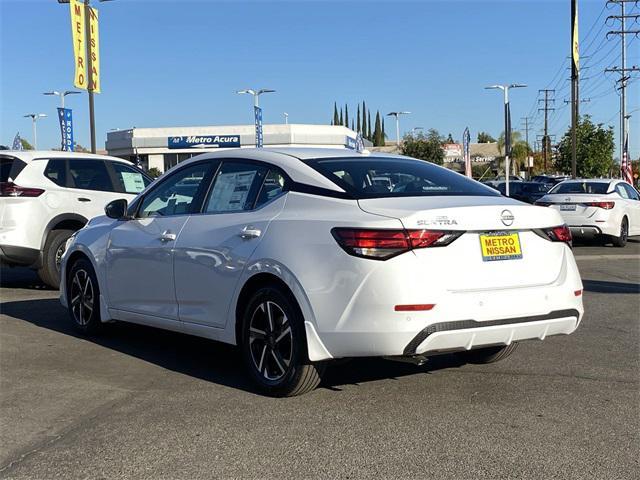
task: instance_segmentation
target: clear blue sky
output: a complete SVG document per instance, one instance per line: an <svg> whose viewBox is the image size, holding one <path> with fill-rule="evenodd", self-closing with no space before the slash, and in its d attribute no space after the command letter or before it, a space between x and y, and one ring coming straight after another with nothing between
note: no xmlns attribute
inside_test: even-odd
<svg viewBox="0 0 640 480"><path fill-rule="evenodd" d="M251 99L234 93L238 88L267 87L278 90L262 99L266 123L282 122L282 112L288 112L291 123L329 123L334 103L348 103L353 116L357 102L364 100L374 111L409 110L414 113L402 119L402 130L417 126L436 129L459 140L464 127L469 126L474 140L479 129L497 136L502 129L501 93L482 89L486 84L518 82L527 83L530 88L512 91L512 114L514 130L523 116L534 115L538 88L557 88L556 113L551 115L551 132L559 137L569 124L569 110L563 102L568 97L569 11L569 0L439 1L321 1L173 1L118 0L99 4L103 94L96 96L98 146L103 147L107 131L114 128L252 123ZM58 99L43 96L40 92L72 88L73 62L68 6L49 0L0 0L1 87L0 143L9 144L17 131L31 141L31 123L21 115L37 111L50 115L38 124L39 147L50 148L60 144L55 114ZM602 73L605 67L619 64L618 39L605 40L604 18L615 11L603 9L605 0L580 0L581 40L585 66L582 92L593 100L580 106L597 121L614 125L617 137L619 98L613 88L615 76ZM87 95L67 97L69 107L74 109L76 141L88 146ZM631 157L640 156L640 109L631 119ZM640 108L640 78L636 73L629 89L628 111ZM640 65L640 40L629 40L629 65ZM541 133L542 115L535 115L533 136ZM394 135L391 121L387 123L387 134Z"/></svg>

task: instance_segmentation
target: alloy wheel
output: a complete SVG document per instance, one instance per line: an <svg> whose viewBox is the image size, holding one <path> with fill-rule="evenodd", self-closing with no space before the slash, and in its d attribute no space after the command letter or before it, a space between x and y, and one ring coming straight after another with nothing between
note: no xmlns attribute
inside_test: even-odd
<svg viewBox="0 0 640 480"><path fill-rule="evenodd" d="M86 326L91 319L95 306L95 299L93 283L89 274L83 268L76 271L70 286L70 297L71 311L76 322L81 326Z"/></svg>
<svg viewBox="0 0 640 480"><path fill-rule="evenodd" d="M277 381L283 378L289 370L293 360L293 332L287 316L281 307L272 301L266 301L259 304L253 312L249 325L249 349L253 363L258 372L268 381Z"/></svg>

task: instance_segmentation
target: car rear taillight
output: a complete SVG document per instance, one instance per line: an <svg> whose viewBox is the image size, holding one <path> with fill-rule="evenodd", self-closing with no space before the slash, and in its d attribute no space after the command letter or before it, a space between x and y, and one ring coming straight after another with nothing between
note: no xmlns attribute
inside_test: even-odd
<svg viewBox="0 0 640 480"><path fill-rule="evenodd" d="M572 235L570 230L566 225L562 225L542 230L545 231L544 232L551 241L558 242L563 242L571 245L572 241Z"/></svg>
<svg viewBox="0 0 640 480"><path fill-rule="evenodd" d="M607 210L613 209L615 205L615 202L611 201L601 201L597 202L584 202L583 205L586 206L601 208Z"/></svg>
<svg viewBox="0 0 640 480"><path fill-rule="evenodd" d="M44 189L25 187L21 187L16 185L12 182L0 182L0 197L37 197L44 193Z"/></svg>
<svg viewBox="0 0 640 480"><path fill-rule="evenodd" d="M360 257L381 260L385 260L413 249L442 246L448 245L464 232L454 232L427 230L377 229L334 228L331 232L338 243L348 254Z"/></svg>

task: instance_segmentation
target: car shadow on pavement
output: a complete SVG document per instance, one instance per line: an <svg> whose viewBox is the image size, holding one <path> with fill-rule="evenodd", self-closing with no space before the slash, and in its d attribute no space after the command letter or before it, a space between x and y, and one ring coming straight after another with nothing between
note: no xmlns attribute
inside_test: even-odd
<svg viewBox="0 0 640 480"><path fill-rule="evenodd" d="M588 280L583 280L583 284L585 292L604 293L631 294L640 294L640 284L634 283Z"/></svg>
<svg viewBox="0 0 640 480"><path fill-rule="evenodd" d="M76 338L80 338L173 371L211 382L255 393L243 368L240 353L236 347L211 340L130 323L116 322L107 325L103 332L96 336L86 337L77 332L67 316L67 312L56 299L39 299L24 301L5 302L0 305L0 313L31 324ZM360 358L347 361L338 360L333 367L327 369L320 387L339 391L341 386L362 384L366 382L426 373L442 369L459 367L464 364L451 355L442 355L429 360L427 364L422 366L376 358Z"/></svg>
<svg viewBox="0 0 640 480"><path fill-rule="evenodd" d="M40 280L34 271L24 268L0 267L0 287L3 288L23 289L34 290L53 290Z"/></svg>

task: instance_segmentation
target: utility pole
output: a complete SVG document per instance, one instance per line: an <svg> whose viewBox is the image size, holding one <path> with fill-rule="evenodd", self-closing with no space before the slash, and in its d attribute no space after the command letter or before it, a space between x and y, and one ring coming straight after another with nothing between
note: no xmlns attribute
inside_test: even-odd
<svg viewBox="0 0 640 480"><path fill-rule="evenodd" d="M529 174L529 179L531 179L532 175L532 167L530 164L530 150L533 150L530 148L529 141L529 132L530 128L529 125L529 121L532 119L529 117L524 117L520 119L523 120L525 125L525 140L527 147L527 155L526 159L527 163L527 167Z"/></svg>
<svg viewBox="0 0 640 480"><path fill-rule="evenodd" d="M608 0L607 4L618 4L620 7L620 15L613 15L608 17L607 21L610 19L620 21L620 30L613 30L606 33L607 38L611 35L621 35L621 67L607 68L604 72L613 72L620 73L620 80L619 78L621 96L620 101L620 157L622 166L622 160L626 152L625 145L625 141L628 135L628 117L626 113L626 93L627 81L631 78L626 74L629 72L640 71L640 67L634 66L627 68L626 63L626 35L640 35L640 30L626 30L626 19L632 18L636 23L640 15L634 14L629 15L625 13L625 4L633 2L637 4L637 0Z"/></svg>
<svg viewBox="0 0 640 480"><path fill-rule="evenodd" d="M556 102L554 98L550 98L550 95L555 95L555 90L551 89L541 89L538 93L544 93L544 99L539 99L539 102L542 101L544 102L544 107L537 110L544 111L544 134L542 140L543 164L544 172L547 173L548 157L549 153L549 149L548 118L548 112L556 109L548 106L550 105L548 104Z"/></svg>
<svg viewBox="0 0 640 480"><path fill-rule="evenodd" d="M571 0L571 53L572 57L571 68L571 118L572 122L571 133L572 157L572 178L576 179L577 171L577 126L579 119L579 48L578 21L578 11L577 0Z"/></svg>

